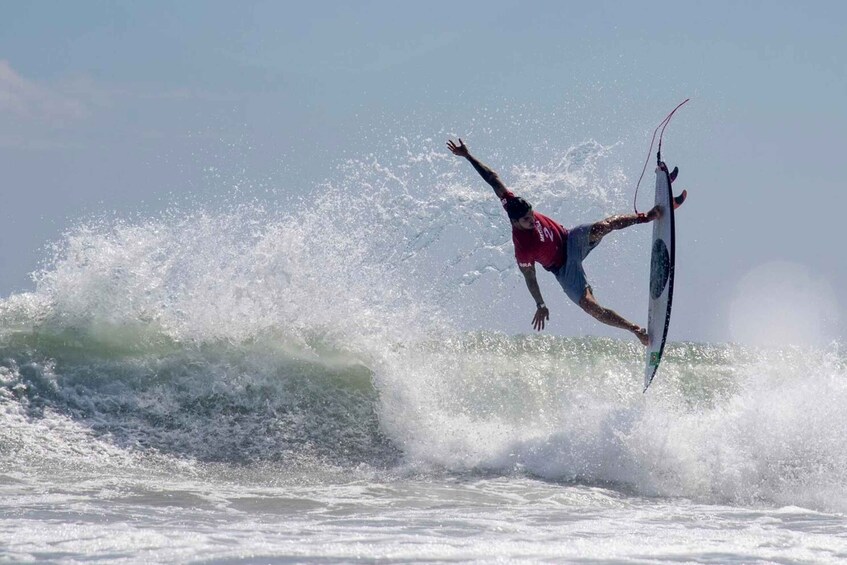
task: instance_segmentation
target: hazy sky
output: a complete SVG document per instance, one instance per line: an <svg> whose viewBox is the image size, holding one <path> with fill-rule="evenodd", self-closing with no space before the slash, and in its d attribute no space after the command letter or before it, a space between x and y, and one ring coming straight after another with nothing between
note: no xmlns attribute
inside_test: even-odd
<svg viewBox="0 0 847 565"><path fill-rule="evenodd" d="M544 137L563 147L589 139L622 146L616 160L636 179L654 126L682 98L694 98L672 125L673 161L680 164L692 197L679 221L680 267L676 306L679 339L743 339L787 320L822 340L847 336L847 261L842 215L847 203L842 171L847 114L847 9L842 2L361 2L3 2L0 23L0 170L3 182L0 251L0 296L32 288L28 276L47 255L43 248L76 220L100 213L154 212L189 192L196 198L232 189L209 168L227 169L222 178L247 177L252 191L268 186L310 187L327 177L340 158L361 156L408 128L412 138L454 132L468 136L474 150L505 172L512 164L507 148L526 142L522 135ZM528 157L516 148L515 162Z"/></svg>

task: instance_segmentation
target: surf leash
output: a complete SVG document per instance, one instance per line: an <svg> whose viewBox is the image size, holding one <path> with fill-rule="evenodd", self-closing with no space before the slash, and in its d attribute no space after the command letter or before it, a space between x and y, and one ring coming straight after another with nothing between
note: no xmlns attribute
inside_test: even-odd
<svg viewBox="0 0 847 565"><path fill-rule="evenodd" d="M687 98L673 109L659 124L654 131L647 157L643 169L636 186L634 199L633 202L635 213L638 214L637 205L637 196L639 188L649 162L652 151L656 138L657 133L659 133L659 140L657 154L657 161L661 163L661 152L662 140L665 129L669 123L675 112L691 99ZM661 132L658 131L661 127Z"/></svg>

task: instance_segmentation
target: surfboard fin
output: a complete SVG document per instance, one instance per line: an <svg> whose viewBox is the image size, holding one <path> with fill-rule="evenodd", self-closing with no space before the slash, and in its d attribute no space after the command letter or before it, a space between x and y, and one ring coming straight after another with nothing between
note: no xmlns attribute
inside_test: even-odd
<svg viewBox="0 0 847 565"><path fill-rule="evenodd" d="M670 181L673 183L677 177L679 172L679 168L675 166L671 172L669 174Z"/></svg>
<svg viewBox="0 0 847 565"><path fill-rule="evenodd" d="M687 190L683 190L682 193L681 193L673 198L674 202L674 209L678 208L686 199L687 197Z"/></svg>

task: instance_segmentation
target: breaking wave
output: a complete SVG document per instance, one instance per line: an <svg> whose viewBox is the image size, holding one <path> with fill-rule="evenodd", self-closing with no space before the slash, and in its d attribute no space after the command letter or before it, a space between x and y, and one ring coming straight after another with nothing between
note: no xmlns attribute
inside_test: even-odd
<svg viewBox="0 0 847 565"><path fill-rule="evenodd" d="M64 235L44 269L35 274L36 290L0 300L0 466L5 474L52 466L136 464L139 456L171 461L376 469L382 472L527 474L557 481L617 485L643 495L688 497L709 501L790 504L847 510L847 440L844 436L847 362L837 343L823 350L681 343L670 344L662 372L648 395L641 394L641 352L632 341L512 334L474 329L501 326L493 311L514 315L513 296L521 287L499 204L475 177L428 139L419 143L426 150L412 153L408 140L398 140L400 162L350 161L311 197L280 207L241 205L221 210L172 211L147 220L82 223ZM599 176L594 164L611 150L593 142L571 148L544 168L515 168L515 187L557 218L566 215L561 196L569 193L578 207L618 207L623 175Z"/></svg>

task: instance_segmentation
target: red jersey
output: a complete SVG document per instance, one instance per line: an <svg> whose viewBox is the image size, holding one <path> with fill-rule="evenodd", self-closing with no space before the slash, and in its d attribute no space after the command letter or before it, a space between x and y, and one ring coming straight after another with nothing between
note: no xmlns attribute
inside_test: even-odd
<svg viewBox="0 0 847 565"><path fill-rule="evenodd" d="M512 236L515 249L515 254L519 267L529 267L538 261L547 271L554 271L562 267L565 261L566 243L568 232L564 227L548 217L537 212L533 212L535 219L535 230L524 230L513 227ZM514 198L514 194L507 190L505 197L500 200L504 206L509 199Z"/></svg>

